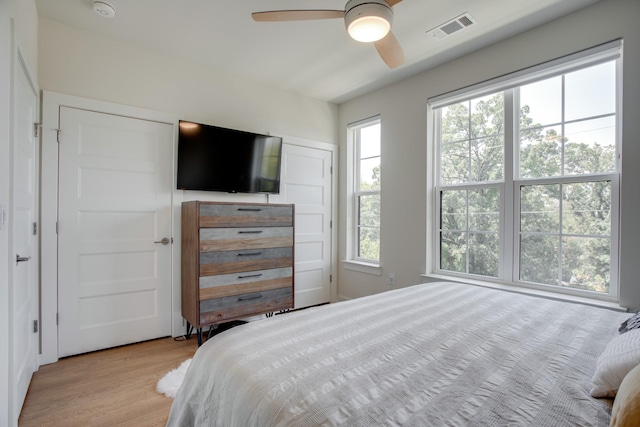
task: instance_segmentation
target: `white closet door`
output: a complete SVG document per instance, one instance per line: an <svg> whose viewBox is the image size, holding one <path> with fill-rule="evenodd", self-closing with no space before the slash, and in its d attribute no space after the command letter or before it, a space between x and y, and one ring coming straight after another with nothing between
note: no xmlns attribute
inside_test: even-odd
<svg viewBox="0 0 640 427"><path fill-rule="evenodd" d="M280 196L270 198L270 202L295 203L295 308L300 308L330 302L331 294L331 264L332 168L332 151L284 143L283 149Z"/></svg>
<svg viewBox="0 0 640 427"><path fill-rule="evenodd" d="M59 353L60 357L171 335L171 214L173 125L72 108L60 107L59 201Z"/></svg>
<svg viewBox="0 0 640 427"><path fill-rule="evenodd" d="M12 268L11 279L11 349L10 381L13 398L12 416L17 420L29 386L33 372L37 369L38 341L37 326L33 324L38 318L37 306L38 298L38 250L35 223L38 219L36 208L37 192L36 182L37 176L37 140L34 136L34 124L37 118L38 98L20 58L17 54L15 63L14 92L12 146L12 213L10 218L12 231L10 268Z"/></svg>

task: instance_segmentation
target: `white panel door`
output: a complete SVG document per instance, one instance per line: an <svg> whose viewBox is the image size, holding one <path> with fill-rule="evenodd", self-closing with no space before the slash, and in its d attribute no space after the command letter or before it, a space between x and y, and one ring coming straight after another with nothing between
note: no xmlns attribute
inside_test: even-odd
<svg viewBox="0 0 640 427"><path fill-rule="evenodd" d="M281 203L295 203L295 309L330 302L331 292L330 276L331 272L331 262L332 170L332 151L288 144L283 144L283 150L280 195L273 199Z"/></svg>
<svg viewBox="0 0 640 427"><path fill-rule="evenodd" d="M38 339L34 323L38 318L37 311L38 292L37 257L37 243L34 231L34 223L37 219L36 210L37 140L34 136L34 125L37 121L38 99L20 59L17 57L14 77L14 108L12 150L12 213L11 217L12 245L11 257L12 275L10 292L11 300L12 335L11 342L11 364L10 368L13 399L12 411L17 420L27 392L33 372L37 369Z"/></svg>
<svg viewBox="0 0 640 427"><path fill-rule="evenodd" d="M59 188L59 302L59 357L66 356L171 335L171 214L173 125L72 108L60 107Z"/></svg>

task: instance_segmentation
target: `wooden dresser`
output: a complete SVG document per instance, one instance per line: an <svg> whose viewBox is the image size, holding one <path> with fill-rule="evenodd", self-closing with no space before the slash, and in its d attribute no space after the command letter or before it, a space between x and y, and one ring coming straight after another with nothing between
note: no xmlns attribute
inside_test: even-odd
<svg viewBox="0 0 640 427"><path fill-rule="evenodd" d="M202 326L209 326L242 318L292 308L294 291L293 269L294 261L293 251L294 239L294 206L279 204L257 204L191 201L182 203L182 260L181 275L182 315L192 327L197 329L199 344Z"/></svg>

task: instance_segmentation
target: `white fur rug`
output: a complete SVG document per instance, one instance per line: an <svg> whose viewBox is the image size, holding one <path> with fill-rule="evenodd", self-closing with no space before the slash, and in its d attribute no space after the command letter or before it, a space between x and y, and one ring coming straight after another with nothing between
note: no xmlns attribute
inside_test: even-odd
<svg viewBox="0 0 640 427"><path fill-rule="evenodd" d="M187 359L177 368L170 371L161 378L158 382L156 386L156 390L160 393L165 395L171 398L175 397L176 394L181 385L187 370L191 362L191 359Z"/></svg>

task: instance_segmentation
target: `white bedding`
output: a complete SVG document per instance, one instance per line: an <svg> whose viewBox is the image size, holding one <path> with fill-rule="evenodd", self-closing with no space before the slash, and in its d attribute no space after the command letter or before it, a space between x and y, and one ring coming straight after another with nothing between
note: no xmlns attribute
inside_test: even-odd
<svg viewBox="0 0 640 427"><path fill-rule="evenodd" d="M450 426L608 426L611 401L593 399L589 393L596 360L627 314L589 306L562 302L468 285L440 282L409 287L367 297L286 314L236 327L213 337L197 351L171 409L168 426L310 426L327 425L371 426L375 425Z"/></svg>

